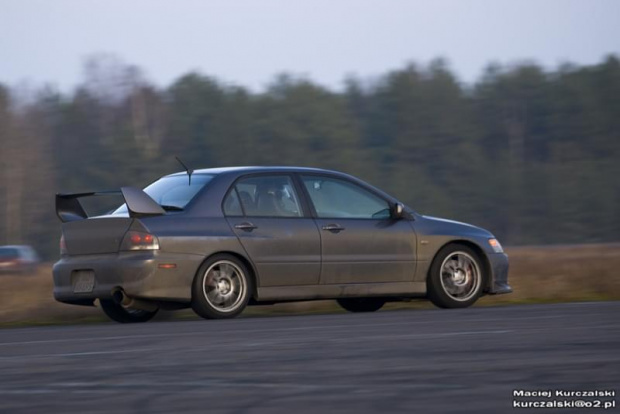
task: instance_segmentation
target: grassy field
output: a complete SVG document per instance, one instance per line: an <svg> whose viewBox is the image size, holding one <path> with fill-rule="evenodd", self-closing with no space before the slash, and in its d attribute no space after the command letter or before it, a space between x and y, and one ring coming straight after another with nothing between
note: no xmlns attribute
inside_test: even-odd
<svg viewBox="0 0 620 414"><path fill-rule="evenodd" d="M509 280L515 292L509 295L487 296L478 301L477 306L517 303L533 303L608 300L620 300L620 244L608 245L555 246L535 247L517 247L507 249L511 265ZM13 326L58 323L76 323L102 321L106 320L97 308L64 305L54 301L52 293L51 265L42 265L36 273L31 275L0 275L0 326ZM336 312L343 311L332 301L318 301L247 308L243 316L253 316L267 314L280 314ZM386 305L385 309L432 307L426 300L406 303L394 303ZM174 314L162 312L158 319L175 318L194 318L192 311L182 311Z"/></svg>

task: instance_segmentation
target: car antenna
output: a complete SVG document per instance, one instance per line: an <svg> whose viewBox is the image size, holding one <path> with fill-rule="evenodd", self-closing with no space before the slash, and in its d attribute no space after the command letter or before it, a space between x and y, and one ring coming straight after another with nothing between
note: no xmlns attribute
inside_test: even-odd
<svg viewBox="0 0 620 414"><path fill-rule="evenodd" d="M181 160L178 156L175 156L176 159L182 166L186 171L188 175L189 184L191 187L191 175L193 174L194 170L188 168Z"/></svg>

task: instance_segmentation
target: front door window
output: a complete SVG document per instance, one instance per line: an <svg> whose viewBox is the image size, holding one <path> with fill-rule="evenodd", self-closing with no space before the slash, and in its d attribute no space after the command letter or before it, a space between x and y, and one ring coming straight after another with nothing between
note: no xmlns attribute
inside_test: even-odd
<svg viewBox="0 0 620 414"><path fill-rule="evenodd" d="M361 187L353 183L338 179L318 176L302 176L302 180L305 186L313 204L318 218L339 218L362 219L386 219L390 218L390 212L388 203L381 198Z"/></svg>

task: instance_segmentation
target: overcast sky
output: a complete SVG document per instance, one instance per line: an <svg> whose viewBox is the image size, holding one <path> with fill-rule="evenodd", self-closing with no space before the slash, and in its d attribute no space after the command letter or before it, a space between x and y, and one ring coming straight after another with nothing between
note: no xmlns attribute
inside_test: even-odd
<svg viewBox="0 0 620 414"><path fill-rule="evenodd" d="M14 85L23 81L35 85L50 81L66 91L82 80L82 63L87 56L98 53L112 53L144 70L148 79L164 86L188 71L196 70L227 82L262 90L277 73L286 72L304 76L332 88L340 87L345 76L352 74L370 79L410 62L427 63L435 57L447 57L451 67L464 82L474 81L491 60L507 64L532 59L551 69L566 61L582 64L597 63L607 54L620 52L620 0L307 0L0 0L0 82Z"/></svg>

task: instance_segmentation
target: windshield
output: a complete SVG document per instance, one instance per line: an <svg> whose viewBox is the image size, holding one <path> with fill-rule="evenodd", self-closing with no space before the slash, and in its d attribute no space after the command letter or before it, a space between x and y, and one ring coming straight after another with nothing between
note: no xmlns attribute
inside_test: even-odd
<svg viewBox="0 0 620 414"><path fill-rule="evenodd" d="M15 248L0 248L0 259L12 259L17 258L19 257L19 253L17 249Z"/></svg>
<svg viewBox="0 0 620 414"><path fill-rule="evenodd" d="M188 175L172 176L164 177L144 188L144 192L159 204L168 210L182 210L194 197L213 177L213 175L203 174L197 174L191 176L191 185L189 185ZM127 212L127 206L123 204L111 214L121 214Z"/></svg>

